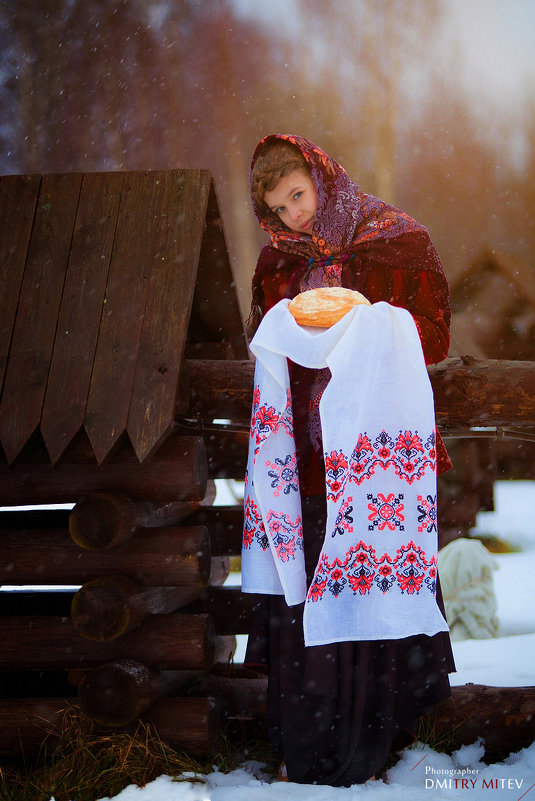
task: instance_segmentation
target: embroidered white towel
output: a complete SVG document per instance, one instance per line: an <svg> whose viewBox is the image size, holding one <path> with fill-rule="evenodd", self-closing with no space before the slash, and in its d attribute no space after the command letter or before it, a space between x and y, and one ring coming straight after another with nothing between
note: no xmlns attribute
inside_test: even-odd
<svg viewBox="0 0 535 801"><path fill-rule="evenodd" d="M417 329L409 311L383 303L356 307L329 329L300 328L288 310L288 300L283 300L266 314L250 346L256 356L255 381L244 505L245 519L242 558L242 591L284 595L289 606L305 602L304 615L305 645L354 640L395 639L421 633L430 635L449 629L435 601L437 541L435 424L433 397ZM330 368L332 376L319 405L325 455L327 520L324 544L312 583L307 587L304 563L301 513L287 358L306 367Z"/></svg>

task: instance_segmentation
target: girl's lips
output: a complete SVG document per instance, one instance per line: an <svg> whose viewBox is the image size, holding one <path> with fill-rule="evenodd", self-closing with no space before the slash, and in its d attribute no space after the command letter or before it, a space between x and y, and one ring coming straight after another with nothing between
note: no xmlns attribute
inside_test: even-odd
<svg viewBox="0 0 535 801"><path fill-rule="evenodd" d="M313 221L313 218L311 218L307 223L301 226L302 228L302 230L307 230L311 229Z"/></svg>

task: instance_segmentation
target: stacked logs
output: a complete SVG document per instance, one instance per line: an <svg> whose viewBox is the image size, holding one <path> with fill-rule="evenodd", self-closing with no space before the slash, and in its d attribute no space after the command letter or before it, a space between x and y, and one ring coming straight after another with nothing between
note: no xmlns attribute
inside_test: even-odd
<svg viewBox="0 0 535 801"><path fill-rule="evenodd" d="M177 470L178 441L202 442L209 477L242 478L245 465L253 369L251 362L217 362L186 360L189 401L187 416L176 421L177 431L161 448L167 459L163 468L149 466L142 486L133 484L133 465L110 462L89 481L85 455L52 469L36 457L4 470L11 503L38 502L36 488L43 493L43 502L66 501L74 494L77 502L67 527L62 523L38 530L6 526L4 513L0 583L11 583L13 575L19 584L81 584L68 609L58 593L46 593L52 614L34 613L40 597L30 594L3 618L0 660L5 671L70 669L79 684L79 702L88 713L103 724L124 726L135 719L153 720L162 739L191 753L212 751L216 746L219 712L252 717L264 714L265 680L238 671L220 675L213 664L229 661L234 635L248 632L252 598L235 589L221 586L228 570L228 557L239 553L244 513L237 507L213 507L198 503L205 493L207 476L191 486L196 469L182 461ZM535 372L533 363L468 363L457 358L430 370L439 425L446 434L455 427L476 425L530 427L535 423ZM21 731L21 737L32 737L24 723L33 720L51 726L66 704L62 697L0 701L0 751L9 750L9 732ZM233 425L215 426L204 421L224 417L232 419ZM168 503L171 468L177 501ZM142 492L145 502L131 500ZM92 490L88 495L80 491L82 485ZM526 688L527 698L532 699L533 688Z"/></svg>
<svg viewBox="0 0 535 801"><path fill-rule="evenodd" d="M16 603L16 613L2 618L1 662L3 671L56 671L68 669L78 683L81 708L102 725L123 726L150 713L150 718L171 745L195 753L214 752L219 734L219 711L212 697L164 698L198 684L217 661L233 654L235 637L216 636L212 617L205 611L182 611L205 591L223 583L229 572L229 557L213 553L206 525L178 525L201 504L191 501L160 504L135 502L122 492L102 492L82 497L69 517L69 533L63 528L2 530L3 558L0 564L0 583L8 584L15 575L19 584L51 584L82 584L72 598L70 615L34 613L39 603L47 605L51 595L60 600L61 593L26 593L23 604ZM20 738L26 747L43 739L43 723L50 727L65 706L65 699L11 699L0 702L0 725L0 751L17 751ZM22 614L25 604L30 614Z"/></svg>

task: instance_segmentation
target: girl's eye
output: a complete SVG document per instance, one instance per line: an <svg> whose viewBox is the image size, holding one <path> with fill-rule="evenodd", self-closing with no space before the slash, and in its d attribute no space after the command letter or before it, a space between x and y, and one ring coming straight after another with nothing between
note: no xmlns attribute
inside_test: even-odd
<svg viewBox="0 0 535 801"><path fill-rule="evenodd" d="M276 209L276 214L279 215L283 213L285 209L285 207L281 206Z"/></svg>
<svg viewBox="0 0 535 801"><path fill-rule="evenodd" d="M293 197L294 200L298 200L300 197L302 193L302 191L299 191L295 193Z"/></svg>

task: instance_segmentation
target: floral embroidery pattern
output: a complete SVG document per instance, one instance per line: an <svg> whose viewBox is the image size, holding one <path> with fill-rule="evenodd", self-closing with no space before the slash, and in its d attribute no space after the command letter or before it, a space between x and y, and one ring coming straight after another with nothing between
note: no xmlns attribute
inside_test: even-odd
<svg viewBox="0 0 535 801"><path fill-rule="evenodd" d="M332 451L330 455L325 454L326 484L328 488L327 499L335 501L341 496L345 485L345 481L347 477L348 463L342 452Z"/></svg>
<svg viewBox="0 0 535 801"><path fill-rule="evenodd" d="M405 519L403 514L404 504L400 502L405 498L402 493L395 497L393 492L386 496L379 492L376 498L371 494L367 494L367 499L372 502L368 504L369 515L368 520L372 522L368 525L368 530L373 531L375 527L382 532L387 527L390 531L394 531L397 527L400 531L404 531L404 527L403 523Z"/></svg>
<svg viewBox="0 0 535 801"><path fill-rule="evenodd" d="M243 546L245 549L250 548L255 537L264 552L269 547L269 543L260 512L256 504L247 496L244 512Z"/></svg>
<svg viewBox="0 0 535 801"><path fill-rule="evenodd" d="M368 478L375 473L375 464L377 460L372 459L373 455L374 449L368 436L365 432L364 434L359 434L357 442L351 456L351 467L350 480L360 485L366 477Z"/></svg>
<svg viewBox="0 0 535 801"><path fill-rule="evenodd" d="M396 585L402 595L418 595L424 584L434 596L436 589L436 557L427 560L425 551L412 541L397 550L395 556L390 556L386 553L378 557L375 549L361 540L358 545L350 547L344 558L336 558L330 563L326 554L322 554L314 579L309 590L307 600L311 602L317 602L322 599L326 590L330 591L335 598L339 597L346 587L350 587L354 594L369 595L375 587L384 595Z"/></svg>
<svg viewBox="0 0 535 801"><path fill-rule="evenodd" d="M353 498L350 496L344 501L339 510L336 518L334 530L331 535L333 537L337 535L342 535L345 533L353 533L353 518L351 515L353 511L353 505L352 507Z"/></svg>
<svg viewBox="0 0 535 801"><path fill-rule="evenodd" d="M268 476L272 479L271 486L274 490L273 495L278 498L281 493L287 495L292 491L298 492L299 487L299 482L297 472L297 465L296 454L287 454L284 459L275 458L274 462L266 461L266 467L271 467L272 469L268 471Z"/></svg>
<svg viewBox="0 0 535 801"><path fill-rule="evenodd" d="M429 533L436 532L437 530L437 513L436 496L428 495L425 498L419 494L417 497L418 504L417 509L419 513L418 518L418 532L423 532L424 530Z"/></svg>
<svg viewBox="0 0 535 801"><path fill-rule="evenodd" d="M333 451L325 454L326 481L328 489L328 498L335 501L342 495L347 482L353 482L360 486L364 480L374 475L378 465L384 470L392 466L398 476L409 484L422 478L428 468L434 471L436 461L435 436L433 432L424 443L417 431L401 430L394 440L384 429L378 435L373 442L366 432L359 434L355 447L349 458L341 451Z"/></svg>
<svg viewBox="0 0 535 801"><path fill-rule="evenodd" d="M276 433L282 426L290 436L293 436L293 413L291 395L290 389L287 392L287 399L286 406L282 414L279 414L273 406L260 405L260 390L258 386L254 387L251 418L250 437L255 440L254 456L258 454L261 443L272 433Z"/></svg>
<svg viewBox="0 0 535 801"><path fill-rule="evenodd" d="M295 560L295 552L297 548L302 549L302 521L299 515L293 524L288 515L282 512L278 513L270 509L267 515L266 523L268 528L269 534L273 541L277 557L283 562L287 562L290 558Z"/></svg>

